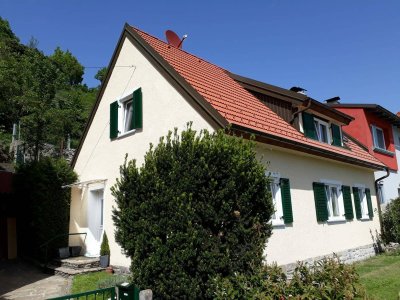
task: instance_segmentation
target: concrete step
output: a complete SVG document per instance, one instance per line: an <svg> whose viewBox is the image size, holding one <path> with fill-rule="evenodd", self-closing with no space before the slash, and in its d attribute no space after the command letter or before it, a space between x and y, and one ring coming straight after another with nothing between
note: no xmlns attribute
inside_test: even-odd
<svg viewBox="0 0 400 300"><path fill-rule="evenodd" d="M88 273L101 271L105 269L104 268L98 267L86 268L74 269L66 267L59 267L52 265L50 265L46 267L50 270L52 270L53 274L62 276L63 277L67 278L70 276L74 276L76 275Z"/></svg>
<svg viewBox="0 0 400 300"><path fill-rule="evenodd" d="M57 259L52 262L52 265L59 267L61 267L73 269L77 270L84 269L96 268L100 266L99 263L100 259L98 257L96 258L91 258L80 256L78 257L74 257L63 259Z"/></svg>

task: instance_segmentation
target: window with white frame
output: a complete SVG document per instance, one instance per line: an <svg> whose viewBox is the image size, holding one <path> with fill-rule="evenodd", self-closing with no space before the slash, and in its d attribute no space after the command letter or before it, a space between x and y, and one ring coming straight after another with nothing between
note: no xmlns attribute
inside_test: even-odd
<svg viewBox="0 0 400 300"><path fill-rule="evenodd" d="M141 129L143 124L142 94L141 88L138 88L131 93L119 100L115 101L110 104L110 138L115 139L126 134L126 133L133 132L137 129Z"/></svg>
<svg viewBox="0 0 400 300"><path fill-rule="evenodd" d="M268 189L271 194L272 199L274 208L274 212L271 218L272 224L273 225L282 225L284 224L283 215L283 211L281 195L280 184L280 180L279 175L275 173L271 173L270 178Z"/></svg>
<svg viewBox="0 0 400 300"><path fill-rule="evenodd" d="M358 185L358 184L354 187L358 189L358 194L360 202L361 214L361 219L369 219L369 212L367 200L367 197L364 185Z"/></svg>
<svg viewBox="0 0 400 300"><path fill-rule="evenodd" d="M371 128L373 139L374 147L381 149L386 150L385 140L384 135L384 131L380 128L374 125L372 125Z"/></svg>
<svg viewBox="0 0 400 300"><path fill-rule="evenodd" d="M134 129L132 122L133 112L133 99L130 99L122 103L122 117L123 115L122 122L123 122L121 128L124 130L120 133L125 133L130 131L133 129Z"/></svg>
<svg viewBox="0 0 400 300"><path fill-rule="evenodd" d="M354 218L352 203L351 198L351 193L350 186L341 185L343 183L336 181L323 179L318 182L314 182L313 185L317 222L324 222L326 221L331 222L351 220Z"/></svg>
<svg viewBox="0 0 400 300"><path fill-rule="evenodd" d="M327 202L328 214L329 219L327 220L344 220L344 209L342 193L341 189L341 185L340 183L328 182L324 182L325 186L325 190Z"/></svg>
<svg viewBox="0 0 400 300"><path fill-rule="evenodd" d="M321 142L328 143L330 143L330 139L329 124L326 122L316 118L314 118L314 122L315 130L317 135L317 139Z"/></svg>

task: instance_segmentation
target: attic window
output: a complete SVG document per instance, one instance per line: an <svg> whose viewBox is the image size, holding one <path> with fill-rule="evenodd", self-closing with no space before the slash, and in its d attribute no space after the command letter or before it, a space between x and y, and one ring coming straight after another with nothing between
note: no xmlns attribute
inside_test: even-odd
<svg viewBox="0 0 400 300"><path fill-rule="evenodd" d="M330 143L330 137L328 133L329 124L328 123L318 119L314 118L314 122L315 130L317 134L317 138L320 142L329 143Z"/></svg>
<svg viewBox="0 0 400 300"><path fill-rule="evenodd" d="M305 135L306 136L324 143L331 144L337 146L343 146L342 137L341 127L339 125L326 121L325 121L318 117L308 113L304 112L302 114L302 129Z"/></svg>
<svg viewBox="0 0 400 300"><path fill-rule="evenodd" d="M114 139L124 135L128 133L135 132L136 129L142 128L142 94L141 87L129 95L120 100L115 101L110 104L110 138Z"/></svg>

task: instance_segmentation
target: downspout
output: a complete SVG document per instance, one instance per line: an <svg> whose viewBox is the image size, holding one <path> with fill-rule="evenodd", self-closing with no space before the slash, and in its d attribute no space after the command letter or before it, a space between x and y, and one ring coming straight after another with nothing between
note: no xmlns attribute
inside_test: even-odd
<svg viewBox="0 0 400 300"><path fill-rule="evenodd" d="M383 226L382 217L381 204L381 200L383 200L384 199L380 199L379 190L379 186L378 188L379 181L380 181L390 176L390 172L388 167L385 167L387 174L375 180L375 186L376 194L377 204L379 219L381 230L381 235L383 235Z"/></svg>
<svg viewBox="0 0 400 300"><path fill-rule="evenodd" d="M292 126L295 119L298 114L307 110L311 107L312 102L310 98L307 98L306 101L308 101L307 105L304 107L300 109L292 114L292 117L290 121L290 123Z"/></svg>

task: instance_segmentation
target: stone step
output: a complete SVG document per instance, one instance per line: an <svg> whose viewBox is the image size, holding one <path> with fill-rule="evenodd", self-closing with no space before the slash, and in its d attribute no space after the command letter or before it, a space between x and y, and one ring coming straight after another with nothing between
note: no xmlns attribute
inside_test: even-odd
<svg viewBox="0 0 400 300"><path fill-rule="evenodd" d="M81 256L79 257L75 257L63 259L57 259L52 262L52 265L54 265L58 267L61 267L73 269L77 270L84 269L96 268L100 266L99 263L100 259L98 258L90 258Z"/></svg>
<svg viewBox="0 0 400 300"><path fill-rule="evenodd" d="M74 269L66 267L59 267L52 265L47 266L48 269L53 271L55 275L59 275L63 277L68 277L77 275L82 274L88 273L101 271L106 269L100 267L84 268L78 269Z"/></svg>

